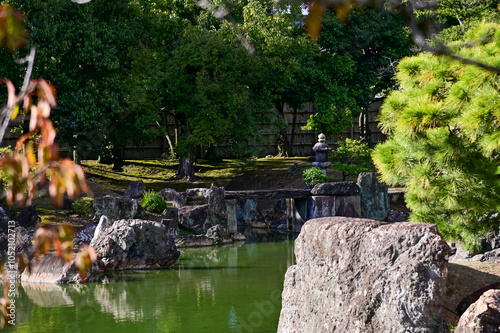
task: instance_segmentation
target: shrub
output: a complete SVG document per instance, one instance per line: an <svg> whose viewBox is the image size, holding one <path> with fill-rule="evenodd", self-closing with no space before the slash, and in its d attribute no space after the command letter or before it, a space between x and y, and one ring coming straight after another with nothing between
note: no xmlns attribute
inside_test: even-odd
<svg viewBox="0 0 500 333"><path fill-rule="evenodd" d="M332 168L341 172L344 181L348 178L355 178L362 172L367 172L372 171L370 168L372 164L371 151L367 144L360 140L346 138L345 142L340 142L338 148L329 155L333 159Z"/></svg>
<svg viewBox="0 0 500 333"><path fill-rule="evenodd" d="M302 177L304 183L309 186L314 186L320 183L326 182L328 181L328 177L322 173L321 169L317 167L315 167L304 170Z"/></svg>
<svg viewBox="0 0 500 333"><path fill-rule="evenodd" d="M94 198L88 197L84 197L77 199L72 205L73 210L78 214L81 215L89 215L93 206Z"/></svg>
<svg viewBox="0 0 500 333"><path fill-rule="evenodd" d="M146 191L142 200L141 201L141 206L150 211L156 212L159 213L163 212L163 210L167 208L167 205L163 197L161 196L157 193L153 191Z"/></svg>

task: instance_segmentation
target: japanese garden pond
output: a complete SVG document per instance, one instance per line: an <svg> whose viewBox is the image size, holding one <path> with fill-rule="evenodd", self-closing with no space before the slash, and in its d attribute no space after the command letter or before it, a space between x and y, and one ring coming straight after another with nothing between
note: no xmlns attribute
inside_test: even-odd
<svg viewBox="0 0 500 333"><path fill-rule="evenodd" d="M71 333L100 332L111 333L142 332L203 333L276 332L281 308L281 295L286 268L295 263L293 248L294 235L280 236L269 234L247 234L249 240L245 244L208 248L181 249L181 257L172 270L125 272L110 277L108 283L91 283L80 285L62 285L20 284L15 302L16 306L16 327L7 328L6 332L26 332L41 333L66 332Z"/></svg>

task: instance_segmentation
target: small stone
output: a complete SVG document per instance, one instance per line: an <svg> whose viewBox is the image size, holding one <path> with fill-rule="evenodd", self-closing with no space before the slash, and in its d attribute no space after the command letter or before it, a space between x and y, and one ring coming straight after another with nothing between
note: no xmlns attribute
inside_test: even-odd
<svg viewBox="0 0 500 333"><path fill-rule="evenodd" d="M246 241L246 239L245 235L242 234L238 232L234 234L231 237L234 242L242 242Z"/></svg>
<svg viewBox="0 0 500 333"><path fill-rule="evenodd" d="M222 245L229 237L227 230L221 225L215 225L207 230L206 235L209 238L213 239L214 242L218 245Z"/></svg>
<svg viewBox="0 0 500 333"><path fill-rule="evenodd" d="M176 246L179 248L204 247L210 247L214 245L214 239L210 238L205 235L189 235L187 236L186 236L176 240Z"/></svg>
<svg viewBox="0 0 500 333"><path fill-rule="evenodd" d="M396 210L390 210L388 215L387 220L389 223L402 222L408 221L408 220L410 213Z"/></svg>
<svg viewBox="0 0 500 333"><path fill-rule="evenodd" d="M131 181L127 189L124 194L125 197L136 198L141 198L143 197L146 190L146 186L142 180L138 180L140 181Z"/></svg>
<svg viewBox="0 0 500 333"><path fill-rule="evenodd" d="M25 207L21 213L19 215L16 220L17 224L25 228L32 228L36 226L41 220L39 216L37 214L35 205L30 205L26 207Z"/></svg>

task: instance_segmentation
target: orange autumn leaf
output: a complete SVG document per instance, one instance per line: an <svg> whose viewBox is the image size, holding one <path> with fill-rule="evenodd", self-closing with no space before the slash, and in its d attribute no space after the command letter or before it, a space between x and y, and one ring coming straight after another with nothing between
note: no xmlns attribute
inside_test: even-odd
<svg viewBox="0 0 500 333"><path fill-rule="evenodd" d="M309 13L306 19L306 28L311 38L316 41L320 35L321 28L325 7L323 3L317 1L309 3Z"/></svg>

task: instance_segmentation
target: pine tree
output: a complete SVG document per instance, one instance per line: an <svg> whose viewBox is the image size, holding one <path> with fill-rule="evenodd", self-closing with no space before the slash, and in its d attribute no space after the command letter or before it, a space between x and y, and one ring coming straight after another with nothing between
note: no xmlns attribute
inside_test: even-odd
<svg viewBox="0 0 500 333"><path fill-rule="evenodd" d="M384 181L392 185L403 185L407 190L406 197L407 205L412 210L411 221L435 223L445 238L461 241L471 250L478 250L482 236L499 229L500 221L500 158L500 76L473 65L465 65L447 57L423 53L417 56L404 59L398 67L397 79L401 88L388 96L382 109L380 118L382 129L390 136L386 142L376 147L373 156L374 162ZM462 55L495 66L500 66L500 25L491 23L481 25L467 34L465 41L449 44Z"/></svg>

